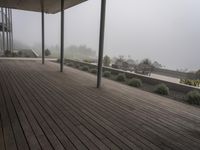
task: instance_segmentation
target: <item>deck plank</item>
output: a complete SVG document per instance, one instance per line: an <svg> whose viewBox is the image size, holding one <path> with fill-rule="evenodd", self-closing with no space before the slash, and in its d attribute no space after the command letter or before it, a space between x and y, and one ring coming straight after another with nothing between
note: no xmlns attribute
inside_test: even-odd
<svg viewBox="0 0 200 150"><path fill-rule="evenodd" d="M91 143L90 140L84 138L83 133L79 132L77 132L77 129L79 128L74 128L72 124L72 129L75 133L76 132L77 135L76 136L82 139L82 141L86 144L89 149L97 149L93 146L95 145ZM52 96L53 97L55 96L47 94L50 92L50 91L47 90L48 93L46 93L46 95L48 98L48 100L51 100ZM67 122L68 126L70 123L71 122ZM41 89L41 91L45 90L46 89ZM60 97L55 97L55 99L58 98ZM56 94L55 92L54 95ZM80 110L79 108L78 111ZM31 76L30 74L29 76ZM54 109L53 107L52 109ZM62 119L64 119L63 117ZM92 140L94 140L93 138ZM95 140L94 142L96 142ZM98 142L100 142L99 140ZM44 94L45 96L45 93ZM44 100L44 97L43 98Z"/></svg>
<svg viewBox="0 0 200 150"><path fill-rule="evenodd" d="M122 149L178 149L184 150L185 149L196 150L200 149L200 109L195 107L153 94L129 87L116 82L105 79L103 81L103 86L100 90L95 88L96 76L72 68L66 67L64 73L58 73L58 64L48 62L44 65L40 65L40 61L14 60L0 60L0 74L2 77L0 80L0 86L1 90L0 95L0 139L1 149L75 149L80 150L89 149L93 150L98 149L102 150L111 149L117 150ZM26 145L22 148L23 143Z"/></svg>
<svg viewBox="0 0 200 150"><path fill-rule="evenodd" d="M51 128L41 113L38 109L34 104L33 101L34 101L34 97L30 96L30 92L26 92L28 91L26 90L24 85L23 85L19 82L15 82L16 80L15 81L13 80L15 84L16 88L18 88L23 96L26 98L24 99L26 104L27 104L28 108L29 109L30 109L34 116L34 117L37 121L41 129L45 135L45 136L50 143L51 146L49 148L51 149L51 147L54 149L55 149L59 150L64 149L64 148L61 142L60 142L52 128ZM50 120L49 120L47 121L52 121Z"/></svg>
<svg viewBox="0 0 200 150"><path fill-rule="evenodd" d="M30 83L28 87L26 87L26 83L24 83L24 85L27 89L28 91L28 88L31 88L35 93L36 94L32 96L37 96L37 102L35 101L34 103L40 107L39 105L43 106L43 109L41 107L40 110L43 111L41 114L45 114L45 112L43 110L46 110L51 117L53 119L50 119L47 115L43 118L45 118L48 120L46 121L53 120L58 124L52 128L57 128L57 131L61 133L58 135L57 135L58 137L62 135L61 139L66 139L63 134L64 132L66 137L69 136L68 138L73 141L75 146L79 147L79 149L86 149L85 146L76 138L78 137L87 145L89 149L97 149L97 148L94 144L90 143L86 137L84 137L82 132L78 132L78 128L74 128L72 123L64 118L66 117L60 118L59 115L60 114L56 114L52 111L56 111L54 106L51 108L48 107L49 103L49 99L51 99L51 94L45 95L46 94L42 92L42 88L40 92L38 92L38 88L39 87L35 88L37 86L33 86ZM77 136L74 136L72 132L77 133ZM58 126L61 130L62 128L62 132L58 131L60 130L56 127ZM65 124L61 121L63 120L67 121ZM47 104L44 103L43 100L47 101ZM70 128L69 130L67 127L67 126ZM59 118L61 119L59 121L58 117ZM21 82L23 82L22 80Z"/></svg>
<svg viewBox="0 0 200 150"><path fill-rule="evenodd" d="M125 141L127 141L126 143L128 143L132 146L129 146L129 148L125 145L122 143L124 142L122 142L118 139L120 136L120 134L116 135L118 136L113 137L111 133L110 136L116 144L120 144L119 148L120 147L121 147L125 149L128 149L135 147L136 150L136 147L132 145L134 145L134 144L129 142L129 140L128 142L125 138ZM56 92L51 96L56 95L57 92L53 91L50 92ZM77 111L79 112L81 109L81 107L79 107ZM59 95L58 95L54 98L59 98ZM104 129L106 134L106 132L108 133L110 132L108 132ZM116 134L118 132L112 131ZM73 99L71 96L70 99ZM41 80L40 84L42 82ZM78 103L74 104L77 105L77 104ZM46 82L45 84L47 84ZM79 134L78 136L80 136ZM104 126L105 128L105 125Z"/></svg>
<svg viewBox="0 0 200 150"><path fill-rule="evenodd" d="M17 147L13 131L11 124L10 118L8 114L7 107L5 103L5 98L3 94L2 82L0 85L1 85L0 90L1 91L0 94L0 103L1 119L3 131L3 136L4 134L3 139L4 137L5 148L9 150L17 150Z"/></svg>
<svg viewBox="0 0 200 150"><path fill-rule="evenodd" d="M1 150L5 150L4 138L3 131L3 124L1 114L3 112L1 112L3 109L1 103L0 104L0 148ZM1 97L0 96L0 98L1 98Z"/></svg>
<svg viewBox="0 0 200 150"><path fill-rule="evenodd" d="M42 149L46 149L51 150L52 148L51 144L43 131L41 127L35 118L35 116L34 116L25 102L24 99L27 98L24 94L23 97L20 92L21 92L21 91L20 87L18 90L17 86L13 89L16 93L17 98L18 97L19 102L22 107L24 111L28 121L30 125L28 130L33 130L34 134L33 136L27 137L28 139L26 140L32 140L32 137L33 139L35 134L35 138L36 136L38 142ZM35 148L36 146L33 142L33 147L31 148ZM28 126L24 127L27 128L28 128ZM13 81L12 85L14 83ZM23 129L25 130L27 129Z"/></svg>
<svg viewBox="0 0 200 150"><path fill-rule="evenodd" d="M11 86L13 85L9 83L9 80L6 80L5 76L2 76L2 80L4 77L4 84L7 85L7 88L11 97L14 108L15 106L16 114L18 115L23 131L26 137L25 138L24 135L20 135L23 137L21 137L22 139L19 138L17 138L21 140L19 141L24 141L22 140L24 138L26 139L29 145L30 148L31 146L31 149L35 150L39 150L41 149L39 144L32 130L32 128L31 128L27 118L26 117L26 116L23 110L18 101L18 98L20 97L16 96L20 93L17 93L16 95L15 91L16 89ZM21 147L25 148L23 149L28 149L27 144L27 143L22 143Z"/></svg>

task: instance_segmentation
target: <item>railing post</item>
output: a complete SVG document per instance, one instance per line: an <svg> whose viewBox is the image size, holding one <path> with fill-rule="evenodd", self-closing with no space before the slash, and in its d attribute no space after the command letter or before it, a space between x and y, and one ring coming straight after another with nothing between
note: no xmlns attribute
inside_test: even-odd
<svg viewBox="0 0 200 150"><path fill-rule="evenodd" d="M101 84L102 72L103 54L104 46L104 40L105 26L105 22L106 6L106 0L101 0L101 12L100 27L99 43L99 48L98 63L98 67L97 82L97 88L100 88Z"/></svg>

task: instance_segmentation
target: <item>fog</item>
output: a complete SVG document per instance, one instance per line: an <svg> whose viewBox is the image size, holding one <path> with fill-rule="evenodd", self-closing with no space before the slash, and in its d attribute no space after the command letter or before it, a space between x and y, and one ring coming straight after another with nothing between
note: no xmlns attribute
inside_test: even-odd
<svg viewBox="0 0 200 150"><path fill-rule="evenodd" d="M122 55L126 57L131 56L132 59L139 60L146 58L157 61L163 65L170 69L180 69L187 68L191 70L195 70L200 68L200 5L200 0L116 0L107 0L106 24L104 53L112 57ZM86 45L96 51L98 50L98 45L100 13L100 0L90 0L65 11L65 47L69 47L71 45ZM14 40L20 42L29 47L35 47L41 43L41 13L13 10ZM56 45L60 45L60 13L52 15L48 14L45 15L45 40L46 48L51 47Z"/></svg>

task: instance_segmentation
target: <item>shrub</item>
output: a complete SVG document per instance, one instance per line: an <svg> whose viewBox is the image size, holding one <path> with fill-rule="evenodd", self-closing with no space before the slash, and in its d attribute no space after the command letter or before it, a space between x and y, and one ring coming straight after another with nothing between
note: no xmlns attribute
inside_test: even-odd
<svg viewBox="0 0 200 150"><path fill-rule="evenodd" d="M76 63L75 68L79 69L81 67L79 66L81 65L77 64Z"/></svg>
<svg viewBox="0 0 200 150"><path fill-rule="evenodd" d="M131 79L128 83L128 85L135 87L141 87L142 85L142 81L140 79L136 79L135 78Z"/></svg>
<svg viewBox="0 0 200 150"><path fill-rule="evenodd" d="M113 75L118 75L118 71L112 70L111 73Z"/></svg>
<svg viewBox="0 0 200 150"><path fill-rule="evenodd" d="M124 73L121 73L117 75L116 80L120 82L124 82L126 79L126 77Z"/></svg>
<svg viewBox="0 0 200 150"><path fill-rule="evenodd" d="M200 79L200 70L198 70L195 74L197 79Z"/></svg>
<svg viewBox="0 0 200 150"><path fill-rule="evenodd" d="M169 93L169 89L165 84L161 83L162 84L158 84L155 89L154 92L161 95L168 95Z"/></svg>
<svg viewBox="0 0 200 150"><path fill-rule="evenodd" d="M97 74L97 69L92 69L89 71L93 74Z"/></svg>
<svg viewBox="0 0 200 150"><path fill-rule="evenodd" d="M74 65L74 64L70 62L70 63L67 64L68 66L73 67Z"/></svg>
<svg viewBox="0 0 200 150"><path fill-rule="evenodd" d="M82 69L84 71L89 71L89 67L87 66L83 66Z"/></svg>
<svg viewBox="0 0 200 150"><path fill-rule="evenodd" d="M200 105L200 92L195 90L190 92L187 94L187 102L190 104Z"/></svg>
<svg viewBox="0 0 200 150"><path fill-rule="evenodd" d="M109 78L111 76L111 72L110 71L106 71L103 73L103 77Z"/></svg>
<svg viewBox="0 0 200 150"><path fill-rule="evenodd" d="M83 60L83 62L90 63L92 62L88 59L84 59L86 60Z"/></svg>
<svg viewBox="0 0 200 150"><path fill-rule="evenodd" d="M10 50L6 50L5 52L4 50L4 56L9 57L13 56L12 55L11 51Z"/></svg>
<svg viewBox="0 0 200 150"><path fill-rule="evenodd" d="M50 56L51 55L51 51L48 49L47 49L44 51L45 55L46 56Z"/></svg>
<svg viewBox="0 0 200 150"><path fill-rule="evenodd" d="M105 57L104 55L103 61L103 65L106 66L110 66L111 61L110 57L106 55Z"/></svg>

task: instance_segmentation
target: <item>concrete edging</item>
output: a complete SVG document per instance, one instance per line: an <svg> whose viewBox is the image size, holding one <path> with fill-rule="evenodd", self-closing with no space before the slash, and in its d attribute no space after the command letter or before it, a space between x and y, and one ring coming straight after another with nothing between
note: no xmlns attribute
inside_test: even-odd
<svg viewBox="0 0 200 150"><path fill-rule="evenodd" d="M156 85L162 83L166 84L166 87L167 85L169 89L173 90L178 92L187 93L193 90L197 90L200 91L200 89L198 88L187 85L176 83L171 82L158 79L157 79L147 76L134 73L128 72L121 70L116 69L108 67L103 67L104 72L105 71L109 71L113 74L125 73L123 74L125 74L127 78L136 78L142 80L143 83L151 84L152 85ZM97 69L97 65L84 62L76 61L78 60L65 59L65 63L74 63L84 66L82 65L86 65L89 66L92 70L92 68Z"/></svg>

